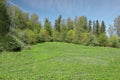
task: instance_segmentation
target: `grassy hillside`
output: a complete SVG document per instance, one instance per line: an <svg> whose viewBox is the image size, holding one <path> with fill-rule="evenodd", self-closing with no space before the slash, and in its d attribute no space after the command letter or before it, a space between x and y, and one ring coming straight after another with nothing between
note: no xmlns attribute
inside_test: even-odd
<svg viewBox="0 0 120 80"><path fill-rule="evenodd" d="M31 50L23 50L22 52L18 52L12 53L14 52L4 53L0 54L0 80L119 80L120 78L120 49L111 48L95 47L88 47L79 45L64 43L53 42L55 43L44 43L38 44L33 46Z"/></svg>

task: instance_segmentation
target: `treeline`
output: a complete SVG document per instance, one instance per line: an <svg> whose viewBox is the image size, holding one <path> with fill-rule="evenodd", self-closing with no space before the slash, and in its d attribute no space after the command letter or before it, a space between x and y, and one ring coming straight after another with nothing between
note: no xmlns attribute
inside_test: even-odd
<svg viewBox="0 0 120 80"><path fill-rule="evenodd" d="M70 17L65 20L64 19L63 20L61 14L55 21L54 27L53 25L52 27L51 23L47 17L45 20L44 24L43 26L39 20L39 19L38 15L34 14L30 15L29 14L22 11L17 7L16 6L8 5L6 7L6 2L5 0L1 0L0 3L0 51L5 51L3 50L12 51L19 51L24 48L26 48L26 45L34 44L44 42L57 42L55 41L61 42L65 42L79 44L89 46L101 46L116 47L120 47L120 39L117 34L118 33L119 35L119 26L118 21L120 24L120 21L116 20L117 23L115 24L118 26L118 30L117 27L110 26L108 31L110 35L110 37L107 36L106 33L107 32L105 23L102 20L101 24L97 19L96 21L88 20L87 19L85 16L75 17L75 19L73 21ZM114 35L113 32L116 32Z"/></svg>

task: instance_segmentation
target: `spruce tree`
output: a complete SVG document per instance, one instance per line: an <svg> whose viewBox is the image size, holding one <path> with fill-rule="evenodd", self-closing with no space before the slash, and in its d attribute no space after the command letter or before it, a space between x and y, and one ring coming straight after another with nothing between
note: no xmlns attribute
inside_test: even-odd
<svg viewBox="0 0 120 80"><path fill-rule="evenodd" d="M91 24L92 26L92 21L90 20L89 19L88 28L88 32L91 32L92 29Z"/></svg>
<svg viewBox="0 0 120 80"><path fill-rule="evenodd" d="M100 33L105 33L105 26L106 28L104 21L102 21L100 28Z"/></svg>
<svg viewBox="0 0 120 80"><path fill-rule="evenodd" d="M96 22L95 29L96 27L95 33L98 38L99 34L99 21L97 19Z"/></svg>
<svg viewBox="0 0 120 80"><path fill-rule="evenodd" d="M59 32L61 31L61 20L62 16L60 15L56 21L55 19L55 30Z"/></svg>

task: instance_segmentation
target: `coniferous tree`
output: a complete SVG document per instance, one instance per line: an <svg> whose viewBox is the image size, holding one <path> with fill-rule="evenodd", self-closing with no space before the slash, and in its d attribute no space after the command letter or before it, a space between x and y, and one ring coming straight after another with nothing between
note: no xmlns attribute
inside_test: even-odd
<svg viewBox="0 0 120 80"><path fill-rule="evenodd" d="M95 33L98 38L99 34L99 21L97 19L96 22L95 29L96 27Z"/></svg>
<svg viewBox="0 0 120 80"><path fill-rule="evenodd" d="M94 35L96 31L95 22L96 21L93 21L93 33Z"/></svg>
<svg viewBox="0 0 120 80"><path fill-rule="evenodd" d="M61 31L61 20L62 16L60 15L56 21L55 19L55 30L59 32Z"/></svg>
<svg viewBox="0 0 120 80"><path fill-rule="evenodd" d="M88 32L91 32L92 29L91 24L92 26L92 21L90 20L89 19L88 28Z"/></svg>
<svg viewBox="0 0 120 80"><path fill-rule="evenodd" d="M104 21L102 21L100 28L100 33L105 33L106 29L106 27Z"/></svg>

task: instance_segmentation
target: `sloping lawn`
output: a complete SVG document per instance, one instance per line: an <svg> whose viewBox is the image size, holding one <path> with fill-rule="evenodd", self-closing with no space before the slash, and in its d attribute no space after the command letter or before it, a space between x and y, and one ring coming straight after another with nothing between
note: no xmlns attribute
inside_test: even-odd
<svg viewBox="0 0 120 80"><path fill-rule="evenodd" d="M50 42L45 42L47 43L42 43L35 45L33 45L31 50L24 50L20 52L9 52L5 53L5 52L0 54L0 80L120 80L120 49L111 48L97 47L89 47L73 44L68 43Z"/></svg>

